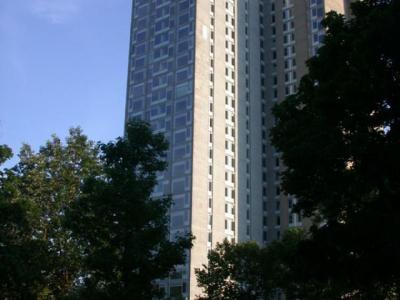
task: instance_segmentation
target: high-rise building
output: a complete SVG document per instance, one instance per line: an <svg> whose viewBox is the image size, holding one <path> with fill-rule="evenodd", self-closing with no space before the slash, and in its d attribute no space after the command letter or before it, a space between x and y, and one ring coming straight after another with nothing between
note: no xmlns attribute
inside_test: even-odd
<svg viewBox="0 0 400 300"><path fill-rule="evenodd" d="M154 192L154 197L172 193L174 204L170 212L171 223L171 238L182 232L192 232L196 238L186 266L179 266L176 273L166 280L160 282L161 286L165 285L167 293L190 295L191 300L200 292L196 286L194 270L206 262L208 250L224 239L234 240L236 236L235 214L236 206L236 93L235 82L236 74L235 43L236 35L235 2L231 0L226 1L194 0L133 0L133 6L127 99L126 112L126 119L139 118L149 121L155 130L164 133L170 143L170 149L168 157L169 169L158 176L159 183Z"/></svg>
<svg viewBox="0 0 400 300"><path fill-rule="evenodd" d="M286 227L302 225L301 219L290 212L294 199L282 195L279 186L279 172L282 166L278 154L268 143L268 131L274 122L269 109L274 103L295 92L298 80L306 71L304 61L314 53L324 35L319 23L325 12L333 8L342 12L344 0L133 0L126 114L126 120L137 118L149 121L155 131L164 133L170 144L168 156L169 169L158 175L158 184L153 193L154 198L168 194L172 195L174 202L170 212L170 237L191 231L196 237L185 266L178 266L175 273L159 283L170 296L181 294L191 300L201 293L196 283L194 270L207 262L207 252L222 240L239 241L255 240L263 245L278 237Z"/></svg>
<svg viewBox="0 0 400 300"><path fill-rule="evenodd" d="M248 37L244 35L249 41L250 49L239 48L237 53L258 50L260 55L250 54L250 62L245 66L249 68L249 96L250 100L247 106L250 113L246 121L250 122L250 130L247 134L256 142L250 142L250 172L250 204L245 208L251 212L238 209L239 227L246 223L246 235L240 235L238 240L256 240L262 245L279 238L288 227L309 226L308 220L303 220L301 215L291 212L296 201L294 197L285 194L280 187L280 173L285 168L280 158L280 154L271 145L269 139L270 128L274 125L275 121L271 111L274 104L283 100L288 96L296 92L301 77L307 72L306 61L315 54L323 41L326 32L320 23L328 11L334 11L344 14L345 10L345 0L268 0L258 4L258 8L253 3L253 9L249 11L248 22L244 27L259 27L260 33L250 29ZM238 174L244 174L239 167ZM239 191L241 191L243 184L239 184ZM238 130L246 130L243 125ZM240 215L251 216L246 219ZM239 199L244 209L243 200ZM247 63L239 59L239 63ZM246 99L244 95L239 99Z"/></svg>

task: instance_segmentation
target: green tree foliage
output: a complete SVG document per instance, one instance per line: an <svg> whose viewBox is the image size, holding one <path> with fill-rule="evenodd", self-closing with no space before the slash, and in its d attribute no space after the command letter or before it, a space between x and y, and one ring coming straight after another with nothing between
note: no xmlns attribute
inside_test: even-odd
<svg viewBox="0 0 400 300"><path fill-rule="evenodd" d="M95 145L84 136L80 129L71 129L65 145L55 135L36 153L27 145L23 146L19 155L20 161L14 168L4 170L0 175L0 214L1 226L0 255L1 259L0 270L0 293L10 299L59 298L66 294L73 284L80 269L79 248L76 241L72 239L70 231L66 230L63 223L66 209L80 195L80 186L84 178L92 174L97 174L100 169ZM10 150L6 147L2 147L0 153L0 162L11 156Z"/></svg>
<svg viewBox="0 0 400 300"><path fill-rule="evenodd" d="M0 145L0 166L5 162L12 157L12 150L6 145ZM0 174L2 174L1 172Z"/></svg>
<svg viewBox="0 0 400 300"><path fill-rule="evenodd" d="M249 243L236 245L232 244L226 240L222 243L217 245L208 255L208 265L203 265L203 269L197 269L196 274L199 286L203 288L205 295L198 298L200 300L206 300L219 299L223 300L244 299L257 299L253 294L253 290L256 294L255 284L248 283L255 275L259 274L259 269L253 269L255 263L260 255L260 249L255 243ZM245 281L238 280L240 278Z"/></svg>
<svg viewBox="0 0 400 300"><path fill-rule="evenodd" d="M100 146L103 165L101 176L92 176L86 180L80 198L72 204L67 216L69 226L83 248L85 268L82 287L78 294L81 299L145 299L151 299L161 293L154 284L154 279L166 277L175 265L185 263L185 250L191 247L191 237L178 237L173 241L169 241L168 220L168 212L171 202L170 198L154 199L150 197L156 182L156 174L166 169L165 155L168 145L162 134L153 134L149 126L143 123L135 122L127 126L126 136L115 141Z"/></svg>
<svg viewBox="0 0 400 300"><path fill-rule="evenodd" d="M383 299L394 291L400 292L400 236L398 232L400 225L400 120L400 43L396 42L400 34L400 0L365 0L352 4L354 18L347 22L339 15L331 12L323 23L327 29L325 44L319 51L317 56L308 61L309 74L302 78L298 92L273 108L278 123L272 131L273 144L282 152L282 158L287 168L283 175L283 187L286 192L298 196L297 209L314 220L316 225L311 229L312 237L299 248L300 254L307 263L302 273L306 278L320 286L321 293L330 294L330 299L347 294L363 295L369 299Z"/></svg>
<svg viewBox="0 0 400 300"><path fill-rule="evenodd" d="M19 153L20 162L13 168L0 171L0 298L13 299L133 299L149 299L162 293L154 284L154 280L168 275L175 265L185 263L185 253L191 247L192 236L174 237L174 241L169 241L168 214L171 198L153 199L149 198L156 183L156 173L166 170L165 153L168 146L162 135L153 133L147 124L136 122L127 126L127 136L106 144L96 145L85 137L79 129L72 129L64 145L55 135L36 154L28 145L24 145ZM11 148L0 146L0 165L12 156Z"/></svg>
<svg viewBox="0 0 400 300"><path fill-rule="evenodd" d="M45 262L44 258L45 242L31 239L32 229L37 219L37 211L30 202L21 200L17 201L18 193L16 186L18 183L18 179L11 170L6 170L0 171L0 218L1 222L0 227L0 294L2 298L17 299L21 298L26 299L31 299L40 292L40 288L45 283L41 273L40 261ZM8 159L12 157L11 149L4 145L0 147L0 165Z"/></svg>
<svg viewBox="0 0 400 300"><path fill-rule="evenodd" d="M250 242L239 244L232 244L226 241L219 245L208 254L208 265L203 265L203 269L196 270L196 273L199 286L203 288L205 295L198 298L200 300L229 300L274 299L278 293L283 292L287 295L287 299L299 299L302 294L308 285L301 283L291 275L293 274L291 267L298 263L295 255L299 244L306 238L305 233L300 229L291 229L284 234L281 240L274 241L264 248L260 248L255 242Z"/></svg>

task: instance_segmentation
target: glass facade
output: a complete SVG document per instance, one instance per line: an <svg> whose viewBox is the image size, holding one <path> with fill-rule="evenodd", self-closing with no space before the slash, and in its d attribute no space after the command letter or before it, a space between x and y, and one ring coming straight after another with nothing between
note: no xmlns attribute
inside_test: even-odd
<svg viewBox="0 0 400 300"><path fill-rule="evenodd" d="M127 119L140 119L148 121L156 132L162 132L169 141L170 145L168 156L168 168L165 172L158 174L158 184L152 194L155 198L171 194L174 202L170 212L170 233L172 238L178 234L190 232L190 224L192 165L193 88L194 62L194 29L195 0L133 0L133 6L127 100ZM170 286L166 293L177 294L186 293L187 283L188 266L178 266L176 271L168 280L160 281L160 285Z"/></svg>

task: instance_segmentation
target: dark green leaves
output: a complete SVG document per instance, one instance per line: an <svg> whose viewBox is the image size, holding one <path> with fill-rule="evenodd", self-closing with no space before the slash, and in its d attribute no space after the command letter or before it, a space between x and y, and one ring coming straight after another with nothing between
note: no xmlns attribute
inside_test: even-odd
<svg viewBox="0 0 400 300"><path fill-rule="evenodd" d="M7 295L12 299L46 297L54 297L59 298L67 294L80 270L79 247L71 237L71 231L65 230L64 223L65 208L80 195L80 186L85 176L98 173L99 168L96 147L82 133L80 129L71 129L65 145L55 135L36 153L27 145L23 146L19 155L20 161L14 168L3 171L0 181L0 218L1 222L0 233L0 255L2 259L0 266L0 273L5 277L0 280L1 295Z"/></svg>
<svg viewBox="0 0 400 300"><path fill-rule="evenodd" d="M160 294L158 290L153 284L153 280L167 276L174 266L185 262L184 251L191 246L191 237L182 237L173 242L168 240L168 212L171 202L169 198L151 199L151 193L156 181L156 172L164 171L166 167L164 159L168 145L162 136L153 134L146 123L132 123L127 126L126 136L109 143L100 145L103 171L101 176L94 176L87 179L82 189L82 195L71 207L67 214L69 226L83 248L85 259L85 283L81 297L91 299L92 295L106 299L130 299L134 294L136 299L149 299Z"/></svg>
<svg viewBox="0 0 400 300"><path fill-rule="evenodd" d="M400 1L369 1L354 2L353 9L354 17L347 22L335 13L330 13L323 23L327 29L325 44L319 51L317 56L308 61L309 74L302 78L298 93L274 107L274 113L278 121L276 127L272 129L272 143L280 150L287 169L284 174L283 185L285 191L296 196L298 200L297 209L323 223L314 228L312 238L308 243L309 249L319 249L319 255L307 256L308 250L303 253L309 264L309 280L321 283L321 291L330 287L340 295L354 292L367 295L372 299L386 298L390 290L399 288L400 278L400 240L398 236L400 205L400 155L400 48L395 37L400 36Z"/></svg>
<svg viewBox="0 0 400 300"><path fill-rule="evenodd" d="M196 270L197 278L199 286L203 288L205 296L198 299L211 300L229 300L274 299L277 293L284 292L291 299L301 299L299 290L300 285L298 279L294 275L292 267L296 265L296 256L298 245L305 239L305 235L303 231L299 229L293 229L286 232L283 236L281 241L275 241L265 248L261 248L255 243L251 242L240 244L231 244L225 241L209 253L208 258L208 265L204 265L202 270ZM302 283L301 290L305 289L307 285Z"/></svg>
<svg viewBox="0 0 400 300"><path fill-rule="evenodd" d="M165 154L168 146L162 135L154 134L146 123L135 122L127 126L126 136L108 144L95 145L78 129L71 129L65 144L55 135L36 153L26 144L19 153L20 161L14 168L0 171L0 297L10 299L130 299L149 299L162 294L153 284L155 279L167 277L176 264L185 264L185 251L190 248L192 238L188 236L177 237L173 242L169 241L168 212L171 202L170 198L150 199L156 180L156 173L166 169ZM0 146L0 164L11 156L11 150L5 146Z"/></svg>

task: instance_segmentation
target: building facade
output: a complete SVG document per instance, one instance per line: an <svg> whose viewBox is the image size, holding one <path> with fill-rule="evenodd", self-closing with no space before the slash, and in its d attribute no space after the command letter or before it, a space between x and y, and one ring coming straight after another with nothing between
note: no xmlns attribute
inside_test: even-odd
<svg viewBox="0 0 400 300"><path fill-rule="evenodd" d="M169 168L158 176L158 184L153 193L154 198L171 193L174 202L170 212L170 239L180 234L190 232L196 237L185 266L179 266L169 278L159 282L169 296L180 295L192 299L202 291L197 287L194 270L207 262L207 252L224 239L241 242L251 240L264 244L279 237L287 227L303 225L301 218L290 211L295 199L284 196L279 187L279 173L282 167L278 153L269 145L268 132L274 122L270 111L273 104L296 91L298 80L306 71L305 60L314 54L323 37L323 31L319 25L324 13L332 8L343 11L343 0L133 0L126 109L126 121L136 118L148 121L156 132L162 132L170 142L168 157Z"/></svg>
<svg viewBox="0 0 400 300"><path fill-rule="evenodd" d="M238 210L238 242L253 240L262 245L279 238L284 231L291 227L309 226L308 220L303 220L301 215L292 212L296 199L282 191L280 185L280 174L284 169L279 153L270 144L269 133L275 122L271 111L273 106L295 92L302 76L307 72L306 61L315 54L322 43L325 33L320 23L326 13L332 10L344 14L347 1L339 0L262 0L258 1L245 0L237 2L238 14L237 30L238 34L237 62L238 74L237 80L239 105L237 109L238 123L238 181Z"/></svg>

